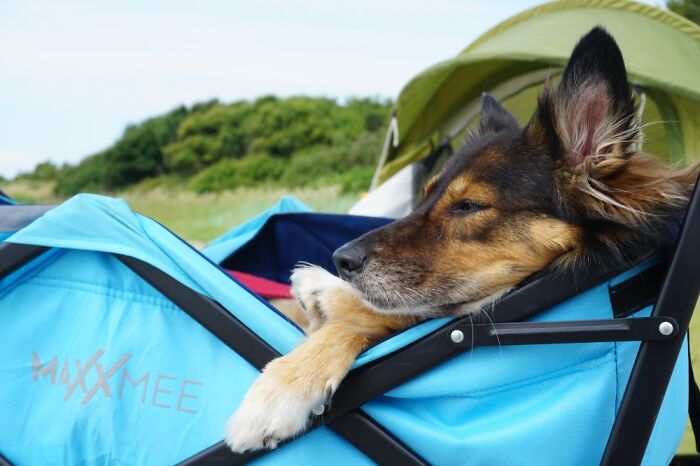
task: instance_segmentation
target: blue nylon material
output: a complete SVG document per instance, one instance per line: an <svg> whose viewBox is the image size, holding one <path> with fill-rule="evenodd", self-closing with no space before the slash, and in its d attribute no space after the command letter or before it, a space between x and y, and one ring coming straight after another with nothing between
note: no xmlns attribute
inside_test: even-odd
<svg viewBox="0 0 700 466"><path fill-rule="evenodd" d="M132 212L124 201L95 195L80 194L48 212L28 226L9 237L6 241L61 248L98 251L122 254L134 257L154 265L187 286L218 301L229 310L235 309L238 319L268 342L278 351L284 354L288 352L301 341L302 333L278 314L268 312L270 308L230 278L198 252L153 220ZM259 319L260 313L269 314L269 318Z"/></svg>
<svg viewBox="0 0 700 466"><path fill-rule="evenodd" d="M0 425L13 427L0 429L0 452L17 465L76 464L116 464L169 465L181 461L220 440L227 416L233 411L258 372L109 254L73 250L55 252L0 284L0 337L2 352L0 361ZM326 429L321 429L295 446L290 453L294 464L307 464L313 457L324 461L324 453L314 453L314 445L325 445L326 451L361 457L353 448ZM98 384L98 363L105 374L127 355L132 355L108 380L109 395ZM80 385L79 370L88 367L88 362L100 349L105 351L84 377L85 388ZM33 362L48 367L55 356L55 368L44 375L38 371L34 381ZM77 382L77 389L69 396L69 384ZM88 394L97 385L97 391L91 399Z"/></svg>
<svg viewBox="0 0 700 466"><path fill-rule="evenodd" d="M0 452L18 464L102 464L109 462L135 464L173 464L220 440L224 423L258 373L254 369L105 251L125 253L155 265L189 286L217 300L274 347L284 353L301 340L301 332L157 223L131 212L122 201L86 195L75 197L10 237L10 241L69 249L55 250L0 282L0 425L13 427L0 430ZM607 439L636 351L636 342L481 348L456 358L365 405L364 410L433 464L597 464ZM644 461L647 465L668 464L683 434L687 410L687 352L683 348ZM319 429L260 459L258 464L370 464L366 457L327 429ZM605 283L538 315L537 320L568 320L613 317ZM445 322L424 323L379 344L360 357L360 364L403 346ZM148 384L137 383L148 373ZM97 383L101 374L107 388ZM649 315L649 307L636 315Z"/></svg>

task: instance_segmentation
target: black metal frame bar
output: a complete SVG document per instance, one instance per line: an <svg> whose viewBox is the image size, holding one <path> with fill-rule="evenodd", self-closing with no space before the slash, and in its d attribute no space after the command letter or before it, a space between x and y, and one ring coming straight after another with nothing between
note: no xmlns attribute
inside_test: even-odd
<svg viewBox="0 0 700 466"><path fill-rule="evenodd" d="M502 323L492 324L477 324L468 327L463 325L453 326L450 335L453 344L462 347L504 346L517 345L546 344L581 343L623 341L661 341L675 338L679 326L673 319L658 317L648 318L636 318L575 321ZM669 324L670 333L661 333L659 329L662 324ZM454 336L453 332L460 332ZM473 334L467 338L468 333Z"/></svg>
<svg viewBox="0 0 700 466"><path fill-rule="evenodd" d="M314 420L310 429L325 425L333 428L379 464L427 464L420 457L357 408L363 404L471 348L495 344L530 344L641 340L642 344L601 464L635 464L641 461L685 334L700 287L700 280L690 284L686 277L700 277L699 245L691 239L700 237L700 195L696 189L658 301L651 318L568 322L530 323L517 322L611 278L628 268L629 264L576 277L572 272L542 276L503 298L494 309L493 324L476 324L473 329L465 318L457 319L397 352L352 371L340 386L334 397L332 408ZM259 368L278 355L275 351L217 303L197 293L151 265L127 256L115 256L164 294L222 341ZM0 247L0 279L42 254L47 248L7 243ZM262 451L239 455L232 453L221 442L187 460L183 464L242 464L267 453ZM667 336L658 329L662 322L670 323L672 330ZM463 335L455 339L455 330Z"/></svg>
<svg viewBox="0 0 700 466"><path fill-rule="evenodd" d="M12 243L5 243L0 246L0 277L1 279L25 265L45 253L49 249L41 246L20 245Z"/></svg>
<svg viewBox="0 0 700 466"><path fill-rule="evenodd" d="M641 344L614 424L601 463L606 466L625 464L640 464L642 460L667 388L696 304L700 290L700 190L696 184L677 243L676 248L666 274L660 294L652 312L652 317L662 316L675 319L679 326L677 336L669 341L661 342L646 341Z"/></svg>

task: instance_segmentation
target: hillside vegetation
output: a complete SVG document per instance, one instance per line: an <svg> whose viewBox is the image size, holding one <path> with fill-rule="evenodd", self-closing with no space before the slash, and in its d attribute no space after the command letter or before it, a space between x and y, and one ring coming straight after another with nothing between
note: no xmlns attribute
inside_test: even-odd
<svg viewBox="0 0 700 466"><path fill-rule="evenodd" d="M391 102L366 98L350 99L342 104L328 98L294 97L288 98L262 97L252 101L242 101L226 104L214 100L189 107L181 106L167 113L127 127L122 136L108 149L85 158L76 165L55 166L48 162L37 165L34 171L19 176L16 181L52 181L55 196L64 197L81 192L118 192L137 185L142 189L175 186L200 193L213 192L249 187L291 188L337 186L344 192L358 192L368 187L391 111Z"/></svg>

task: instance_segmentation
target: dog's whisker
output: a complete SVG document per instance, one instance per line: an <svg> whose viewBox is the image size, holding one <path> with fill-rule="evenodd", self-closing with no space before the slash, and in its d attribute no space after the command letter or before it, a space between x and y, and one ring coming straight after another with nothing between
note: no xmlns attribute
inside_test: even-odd
<svg viewBox="0 0 700 466"><path fill-rule="evenodd" d="M499 335L498 336L498 331L493 321L486 311L481 307L480 306L479 311L484 314L489 321L494 331L495 336L497 341L497 345L499 349L499 353L502 357L502 348Z"/></svg>
<svg viewBox="0 0 700 466"><path fill-rule="evenodd" d="M473 319L471 313L468 314L470 320L471 338L470 360L470 363L473 359L474 349L475 342L474 341L474 324Z"/></svg>

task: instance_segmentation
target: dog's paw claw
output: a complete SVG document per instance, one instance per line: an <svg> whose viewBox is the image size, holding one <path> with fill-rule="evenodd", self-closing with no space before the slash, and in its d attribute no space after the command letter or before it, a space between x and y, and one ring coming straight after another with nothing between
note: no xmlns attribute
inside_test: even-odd
<svg viewBox="0 0 700 466"><path fill-rule="evenodd" d="M263 439L263 447L267 449L275 449L279 443L278 439L274 438L275 437L268 436Z"/></svg>
<svg viewBox="0 0 700 466"><path fill-rule="evenodd" d="M251 450L268 449L275 449L280 442L289 439L304 430L311 413L311 408L305 400L289 398L287 403L280 403L273 400L267 404L259 396L253 399L246 399L229 420L226 429L225 442L232 451L240 453Z"/></svg>
<svg viewBox="0 0 700 466"><path fill-rule="evenodd" d="M317 405L312 409L312 413L317 416L321 416L325 411L330 404L331 399L337 385L337 384L330 382L327 385L323 396Z"/></svg>
<svg viewBox="0 0 700 466"><path fill-rule="evenodd" d="M253 385L236 411L229 419L226 426L225 441L231 450L238 453L266 448L271 449L276 448L278 444L299 434L305 429L311 416L319 411L322 413L338 382L321 383L316 390L314 385L301 386L285 382L284 378L276 375L282 366L279 360L273 361Z"/></svg>

